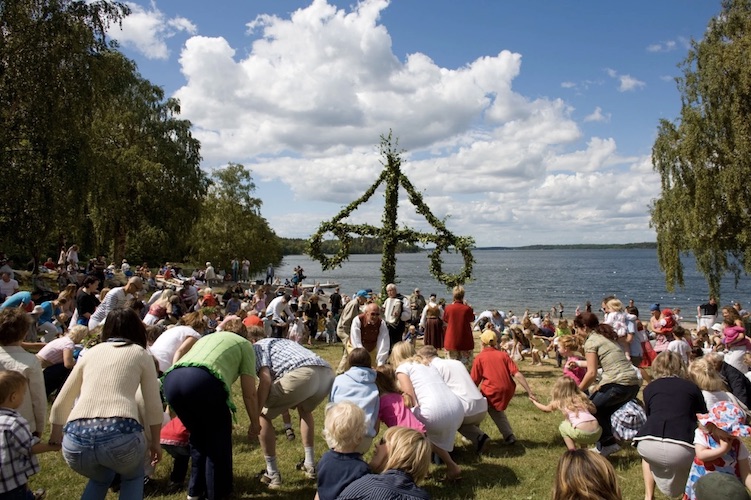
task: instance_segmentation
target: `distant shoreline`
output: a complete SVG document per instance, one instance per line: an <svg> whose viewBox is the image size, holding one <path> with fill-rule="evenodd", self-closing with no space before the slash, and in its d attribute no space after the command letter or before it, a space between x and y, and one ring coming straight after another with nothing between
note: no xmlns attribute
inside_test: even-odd
<svg viewBox="0 0 751 500"><path fill-rule="evenodd" d="M516 247L505 247L501 246L483 247L476 247L471 249L480 251L489 250L551 250L570 249L574 250L593 249L657 249L657 242L642 242L640 243L616 244L583 244L531 245Z"/></svg>

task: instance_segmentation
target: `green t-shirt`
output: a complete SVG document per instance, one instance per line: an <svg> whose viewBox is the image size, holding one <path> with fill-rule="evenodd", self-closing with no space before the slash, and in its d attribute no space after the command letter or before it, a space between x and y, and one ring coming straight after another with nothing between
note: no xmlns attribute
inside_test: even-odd
<svg viewBox="0 0 751 500"><path fill-rule="evenodd" d="M233 412L237 409L231 399L231 387L240 375L248 375L256 377L255 367L256 363L255 353L251 343L246 339L232 332L220 331L205 336L198 340L186 354L165 373L165 375L175 369L183 366L202 367L207 369L215 376L222 381L227 392L227 404Z"/></svg>
<svg viewBox="0 0 751 500"><path fill-rule="evenodd" d="M585 353L596 353L597 355L599 364L603 371L601 385L613 383L628 386L635 385L639 385L639 380L634 368L619 345L616 343L597 333L592 333L587 339L584 344L584 349Z"/></svg>

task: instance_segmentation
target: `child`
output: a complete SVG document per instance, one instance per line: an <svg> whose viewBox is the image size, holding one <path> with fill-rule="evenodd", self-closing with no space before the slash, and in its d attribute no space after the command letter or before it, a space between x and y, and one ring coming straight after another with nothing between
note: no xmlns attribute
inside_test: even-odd
<svg viewBox="0 0 751 500"><path fill-rule="evenodd" d="M303 339L306 337L305 332L306 328L305 322L303 318L303 314L304 314L302 310L299 310L294 313L294 318L291 322L288 329L288 339L301 344L303 343Z"/></svg>
<svg viewBox="0 0 751 500"><path fill-rule="evenodd" d="M488 412L501 433L506 444L512 445L517 441L509 422L504 412L516 391L516 382L522 385L528 395L534 398L534 395L525 378L516 365L506 353L495 348L498 339L493 331L486 331L481 335L482 351L475 357L471 371L471 377L474 383L478 385L482 394L488 399Z"/></svg>
<svg viewBox="0 0 751 500"><path fill-rule="evenodd" d="M613 327L617 335L617 341L629 360L631 360L631 356L629 342L627 337L628 331L627 332L626 318L622 302L616 298L611 298L603 304L603 308L606 314L603 322Z"/></svg>
<svg viewBox="0 0 751 500"><path fill-rule="evenodd" d="M622 495L614 468L606 458L589 450L578 449L564 452L558 463L552 500L620 500Z"/></svg>
<svg viewBox="0 0 751 500"><path fill-rule="evenodd" d="M24 399L27 384L27 380L21 373L10 370L2 370L0 374L0 454L3 458L3 465L0 469L0 498L22 498L30 500L44 499L46 493L43 489L32 493L28 488L28 478L40 470L40 466L35 455L40 453L61 450L61 445L41 444L38 438L33 436L28 421L17 412Z"/></svg>
<svg viewBox="0 0 751 500"><path fill-rule="evenodd" d="M537 408L545 412L560 410L566 418L559 426L559 430L568 449L575 450L578 444L582 447L596 443L602 434L602 430L594 415L595 407L584 393L579 390L577 382L570 377L562 376L555 383L551 393L551 402L547 405L543 405L533 398L529 397Z"/></svg>
<svg viewBox="0 0 751 500"><path fill-rule="evenodd" d="M578 339L572 335L560 338L558 345L558 352L564 360L563 369L563 375L573 379L578 386L586 373L586 366L580 366L579 362L584 360L579 354L581 347Z"/></svg>
<svg viewBox="0 0 751 500"><path fill-rule="evenodd" d="M745 334L745 327L736 325L733 318L729 317L723 320L722 342L727 350L736 347L742 347L747 350L751 350L751 340L748 339Z"/></svg>
<svg viewBox="0 0 751 500"><path fill-rule="evenodd" d="M553 341L548 348L548 350L556 349L561 338L565 336L570 336L572 332L571 331L567 320L561 318L558 323L557 327L555 331L555 337ZM556 350L556 360L558 368L561 368L562 364L563 358L559 351Z"/></svg>
<svg viewBox="0 0 751 500"><path fill-rule="evenodd" d="M169 453L173 458L173 465L169 480L168 491L171 493L175 493L184 489L184 481L188 471L190 456L189 442L190 434L181 421L170 409L168 415L172 418L161 428L160 441L163 449Z"/></svg>
<svg viewBox="0 0 751 500"><path fill-rule="evenodd" d="M389 365L383 365L376 368L376 384L378 388L380 400L379 404L378 423L382 422L388 427L398 426L412 428L424 434L426 430L423 423L418 420L408 408L413 405L408 395L402 393L397 386L396 375L394 369Z"/></svg>
<svg viewBox="0 0 751 500"><path fill-rule="evenodd" d="M334 316L332 311L328 311L326 318L325 328L326 334L326 340L328 344L332 344L336 342L336 331L338 323Z"/></svg>
<svg viewBox="0 0 751 500"><path fill-rule="evenodd" d="M86 336L89 332L88 327L83 325L75 325L63 336L53 340L45 345L36 355L40 362L43 370L43 374L46 392L47 397L60 389L64 383L74 366L76 361L74 355L76 347Z"/></svg>
<svg viewBox="0 0 751 500"><path fill-rule="evenodd" d="M343 401L329 406L325 416L323 435L330 449L321 458L317 465L317 490L316 500L334 500L349 484L370 472L369 466L363 461L362 454L358 452L365 433L366 425L364 411L354 403L349 401Z"/></svg>
<svg viewBox="0 0 751 500"><path fill-rule="evenodd" d="M748 450L738 437L751 435L751 427L744 424L746 416L740 407L729 401L721 401L711 406L707 414L696 414L700 425L695 431L694 444L696 454L685 489L684 500L696 500L694 485L698 479L709 473L722 473L732 475L740 480L747 488L751 488L751 480Z"/></svg>
<svg viewBox="0 0 751 500"><path fill-rule="evenodd" d="M417 331L415 325L410 325L404 335L404 336L403 340L407 341L413 344L414 346L417 336Z"/></svg>
<svg viewBox="0 0 751 500"><path fill-rule="evenodd" d="M338 403L344 401L351 401L364 410L366 421L366 431L356 451L362 454L369 449L373 439L377 434L376 426L378 421L379 403L379 392L375 382L376 374L372 367L372 362L369 352L364 348L355 348L348 355L348 368L346 372L336 377L332 386L330 394L330 403Z"/></svg>
<svg viewBox="0 0 751 500"><path fill-rule="evenodd" d="M688 367L689 363L689 355L690 355L692 346L688 342L686 338L686 330L679 326L674 326L673 332L674 340L669 342L667 350L675 352L680 356L684 366Z"/></svg>

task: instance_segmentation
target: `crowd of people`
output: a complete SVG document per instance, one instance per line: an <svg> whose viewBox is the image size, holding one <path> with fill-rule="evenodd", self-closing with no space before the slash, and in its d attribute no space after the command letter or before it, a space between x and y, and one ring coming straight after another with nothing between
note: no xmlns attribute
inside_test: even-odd
<svg viewBox="0 0 751 500"><path fill-rule="evenodd" d="M567 450L560 459L553 498L620 498L620 489L608 457L632 441L643 461L645 499L653 498L655 487L670 497L701 498L720 474L734 478L739 487L751 487L748 452L738 437L751 434L746 422L751 403L750 342L745 333L745 312L731 306L720 308L723 323L685 331L676 311L653 304L649 321L642 322L633 303L626 307L615 297L603 298L600 317L589 306L566 319L561 303L547 312L473 311L461 286L454 287L451 303L415 291L406 297L391 283L382 298L365 288L349 296L300 288L301 267L289 287L270 282L241 284L242 266L239 259L235 279L222 294L215 292L210 262L196 277L185 277L170 264L152 274L148 268L121 268L122 282L109 289L95 268L44 301L42 291L22 291L12 283L0 308L0 423L13 431L0 438L0 448L12 458L13 476L0 466L0 498L40 498L44 493L28 491L28 477L40 470L34 454L60 450L69 467L89 479L81 498L104 498L110 489L119 490L121 498L141 498L164 449L174 458L167 491L186 491L189 499L228 499L233 491L233 422L237 409L230 389L237 380L248 423L247 438L259 444L266 464L257 479L271 490L284 485L277 458L275 421L280 415L287 439L295 440L290 411L297 411L303 458L294 467L316 484L319 499L394 498L430 498L420 485L432 463L444 464L446 483L463 480L462 467L452 454L457 435L479 456L491 438L480 427L487 415L496 424L504 446L516 446L517 439L506 412L519 385L527 394L530 404L544 412L561 412L560 436ZM518 365L528 359L531 364L554 363L562 370L549 395L535 394ZM314 343L342 343L342 360L334 367L307 347ZM325 404L324 436L330 450L316 460L314 410ZM50 427L48 443L38 444L48 419ZM699 307L703 317L711 312L712 301ZM149 279L162 286L150 291Z"/></svg>

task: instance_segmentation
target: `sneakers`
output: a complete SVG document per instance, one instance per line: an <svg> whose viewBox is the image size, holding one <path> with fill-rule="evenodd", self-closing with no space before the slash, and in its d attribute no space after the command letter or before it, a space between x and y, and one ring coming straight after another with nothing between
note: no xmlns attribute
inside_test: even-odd
<svg viewBox="0 0 751 500"><path fill-rule="evenodd" d="M478 439L476 450L477 455L481 455L485 445L489 438L490 437L486 434L482 434Z"/></svg>
<svg viewBox="0 0 751 500"><path fill-rule="evenodd" d="M517 441L515 435L512 434L505 438L504 443L507 445L514 445L516 442Z"/></svg>
<svg viewBox="0 0 751 500"><path fill-rule="evenodd" d="M603 446L599 443L595 447L590 450L600 454L604 457L606 457L614 453L618 452L621 448L617 443L611 445Z"/></svg>
<svg viewBox="0 0 751 500"><path fill-rule="evenodd" d="M33 490L32 495L34 500L44 500L46 497L46 490L44 489L38 489L34 491Z"/></svg>
<svg viewBox="0 0 751 500"><path fill-rule="evenodd" d="M277 472L270 474L264 469L260 474L260 482L266 485L270 489L277 489L281 488L282 484L281 473Z"/></svg>
<svg viewBox="0 0 751 500"><path fill-rule="evenodd" d="M302 471L307 478L312 479L316 479L316 471L315 466L310 466L306 465L304 459L296 465L296 469Z"/></svg>
<svg viewBox="0 0 751 500"><path fill-rule="evenodd" d="M294 430L290 427L285 429L285 434L287 438L287 440L292 441L295 439L295 435Z"/></svg>

